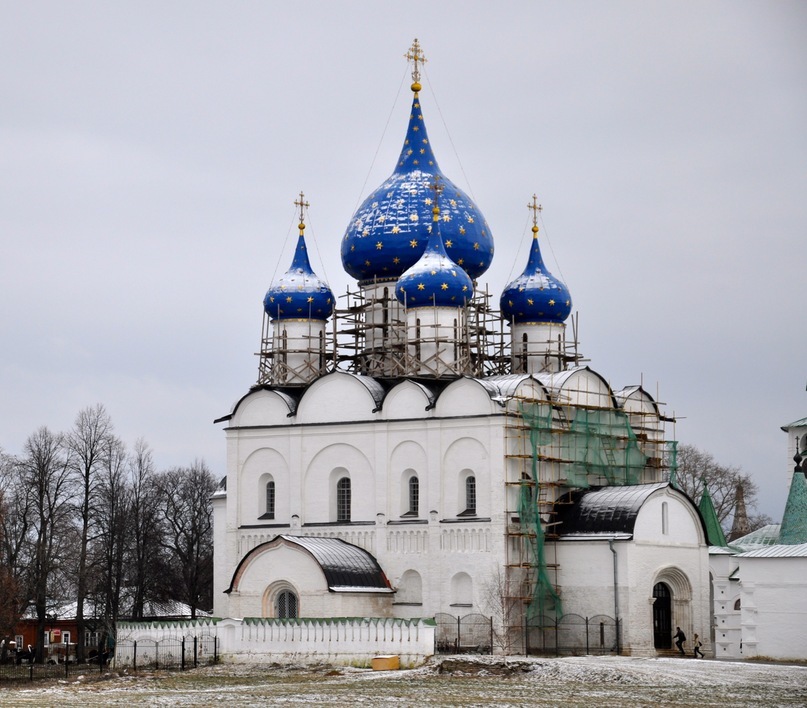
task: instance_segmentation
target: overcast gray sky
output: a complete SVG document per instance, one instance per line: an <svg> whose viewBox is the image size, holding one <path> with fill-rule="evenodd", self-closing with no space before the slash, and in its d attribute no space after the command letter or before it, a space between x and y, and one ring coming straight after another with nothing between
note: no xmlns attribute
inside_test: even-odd
<svg viewBox="0 0 807 708"><path fill-rule="evenodd" d="M807 4L798 2L128 2L3 2L0 6L0 326L0 448L19 454L26 437L41 425L64 431L82 407L103 402L128 445L141 435L152 446L160 469L204 458L219 476L225 473L225 439L213 422L256 381L263 295L278 269L288 268L295 234L293 201L301 188L310 202L309 246L314 267L340 293L349 282L339 260L339 241L359 201L391 172L403 139L411 96L404 54L416 36L427 54L422 109L442 171L473 196L493 231L497 255L483 280L497 294L526 263L530 195L537 193L544 208L545 260L569 285L580 319L581 350L615 388L641 382L680 418L674 435L752 473L761 487L761 510L780 519L790 471L782 425L807 414L807 330L804 319L807 237Z"/></svg>

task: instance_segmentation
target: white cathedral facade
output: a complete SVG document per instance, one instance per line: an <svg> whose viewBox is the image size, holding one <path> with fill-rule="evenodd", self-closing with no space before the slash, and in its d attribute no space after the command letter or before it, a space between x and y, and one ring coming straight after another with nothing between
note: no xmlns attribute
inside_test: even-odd
<svg viewBox="0 0 807 708"><path fill-rule="evenodd" d="M675 447L667 438L664 411L640 385L613 390L604 377L584 363L565 324L572 310L569 289L549 272L541 259L537 200L533 200L533 238L526 270L501 291L497 310L478 282L493 258L493 235L478 207L440 171L423 119L419 70L423 58L416 41L408 55L414 66L412 107L401 156L391 176L366 198L348 225L340 245L343 265L358 285L339 308L330 289L310 268L305 239L305 201L301 194L299 236L292 267L267 290L258 380L223 419L227 443L227 479L214 495L214 616L236 618L415 617L479 614L492 617L502 649L522 651L530 626L541 628L570 616L620 620L609 641L628 653L649 655L669 648L675 627L709 638L711 621L709 559L705 525L693 501L668 483Z"/></svg>

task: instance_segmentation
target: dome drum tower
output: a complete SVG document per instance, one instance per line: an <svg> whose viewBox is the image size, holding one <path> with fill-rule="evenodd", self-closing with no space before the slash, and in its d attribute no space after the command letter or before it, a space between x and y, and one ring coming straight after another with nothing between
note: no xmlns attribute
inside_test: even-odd
<svg viewBox="0 0 807 708"><path fill-rule="evenodd" d="M271 285L264 298L264 319L258 385L301 386L307 385L326 372L328 364L328 352L334 348L327 335L327 321L334 309L334 296L327 284L312 271L308 257L304 234L304 209L309 206L302 192L295 204L300 209L299 234L292 265L288 271Z"/></svg>
<svg viewBox="0 0 807 708"><path fill-rule="evenodd" d="M555 373L565 370L568 358L565 335L565 323L520 323L514 322L511 326L511 367L512 373L526 373L530 374L547 373Z"/></svg>
<svg viewBox="0 0 807 708"><path fill-rule="evenodd" d="M446 367L426 364L422 367L411 365L419 346L413 343L417 331L431 339L434 356L440 350L440 361L450 361L444 339L456 340L454 320L462 338L468 342L462 317L456 317L457 306L464 308L471 299L469 289L464 298L447 303L452 315L440 316L432 313L419 317L404 313L402 300L393 283L418 262L427 248L434 230L440 228L442 235L442 249L455 268L475 279L487 270L492 260L494 247L489 227L474 201L441 172L428 136L420 96L420 65L426 61L416 39L405 57L414 64L411 87L413 97L407 130L400 155L392 174L364 200L352 217L341 243L342 262L347 273L356 279L362 292L360 311L356 318L357 327L356 356L360 373L387 378L429 372L423 375L435 376ZM411 292L405 307L426 307L423 295ZM433 219L437 199L433 186L438 180L441 188L439 222ZM470 361L470 356L458 356L457 361ZM456 371L458 364L450 363L448 370ZM462 364L462 373L468 373L467 364ZM422 332L426 322L428 332Z"/></svg>
<svg viewBox="0 0 807 708"><path fill-rule="evenodd" d="M509 321L511 328L511 364L513 373L556 373L565 369L570 361L579 361L576 352L572 355L567 354L565 331L565 322L571 311L571 297L565 284L551 274L544 264L539 247L537 218L542 208L537 202L537 196L533 195L528 207L533 213L533 237L527 265L523 273L509 284L502 293L500 304L503 316Z"/></svg>

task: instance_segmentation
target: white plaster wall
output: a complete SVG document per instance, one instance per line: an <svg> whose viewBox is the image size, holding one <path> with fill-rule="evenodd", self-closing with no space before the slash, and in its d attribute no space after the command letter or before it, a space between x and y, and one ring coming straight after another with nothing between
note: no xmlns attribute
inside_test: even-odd
<svg viewBox="0 0 807 708"><path fill-rule="evenodd" d="M671 489L667 488L658 491L648 498L637 517L634 528L634 537L637 542L676 545L700 546L705 545L705 538L697 511L678 493ZM662 517L663 508L666 503L667 513L667 525L665 533Z"/></svg>
<svg viewBox="0 0 807 708"><path fill-rule="evenodd" d="M558 378L563 381L559 388L559 400L564 404L569 404L578 406L607 408L613 406L613 401L611 389L603 379L596 373L586 368L582 368L572 372L567 376L561 374ZM552 379L553 387L556 379Z"/></svg>
<svg viewBox="0 0 807 708"><path fill-rule="evenodd" d="M268 447L262 447L250 453L243 462L240 478L241 488L239 518L241 524L257 524L262 521L258 518L266 512L266 484L270 474L275 483L275 518L289 519L290 511L289 486L289 466L287 461L279 451Z"/></svg>
<svg viewBox="0 0 807 708"><path fill-rule="evenodd" d="M491 399L487 391L475 380L468 378L462 378L451 383L443 391L436 402L435 413L437 417L467 416L476 415L488 415L499 412L498 407Z"/></svg>
<svg viewBox="0 0 807 708"><path fill-rule="evenodd" d="M216 554L216 604L218 616L241 616L220 593L227 588L237 563L246 552L280 534L339 537L374 554L393 584L409 568L423 577L422 606L395 609L399 616L432 616L436 611L450 612L446 580L458 572L468 572L474 580L473 611L483 611L483 587L504 560L504 465L493 465L493 460L504 460L504 417L494 417L433 419L425 426L422 420L397 420L327 425L301 425L290 419L285 426L228 430L228 485L226 554ZM260 508L253 490L257 473L280 462L266 458L266 449L280 454L288 468L288 483L276 479L276 518L270 523L256 522L253 507ZM332 525L330 480L334 470L346 470L352 482L352 519L369 524ZM464 470L471 470L477 478L477 515L494 518L492 522L457 518L460 489L459 474ZM401 481L410 469L420 480L420 510L415 524L400 523L403 499ZM243 494L254 498L237 505L233 501ZM288 494L287 512L281 510L280 501ZM477 383L471 381L472 387L487 395ZM450 488L444 481L451 477Z"/></svg>
<svg viewBox="0 0 807 708"><path fill-rule="evenodd" d="M262 552L258 551L239 571L239 578L230 595L230 605L231 615L239 617L256 617L271 616L274 610L265 600L266 590L279 583L289 584L298 598L298 614L302 617L334 617L357 616L387 617L392 615L392 593L352 592L329 591L323 570L309 553L289 543L281 542Z"/></svg>
<svg viewBox="0 0 807 708"><path fill-rule="evenodd" d="M301 523L323 523L336 521L336 484L339 478L346 476L351 479L351 521L374 521L379 509L375 502L375 476L371 460L374 456L374 437L369 426L349 437L332 430L310 431L305 440L304 456L307 452L314 453L310 460L303 458L304 480L303 496L301 500Z"/></svg>
<svg viewBox="0 0 807 708"><path fill-rule="evenodd" d="M415 418L422 419L429 416L427 408L430 404L430 400L423 389L410 381L404 381L391 389L385 397L381 414L384 419L400 419Z"/></svg>
<svg viewBox="0 0 807 708"><path fill-rule="evenodd" d="M289 421L288 415L290 410L287 402L275 392L263 390L259 390L252 393L242 400L237 409L231 422L232 426L249 426L286 425Z"/></svg>
<svg viewBox="0 0 807 708"><path fill-rule="evenodd" d="M375 412L376 404L368 389L354 377L344 373L336 372L319 378L304 393L299 403L295 423L299 424L323 422L335 422L369 420L381 417Z"/></svg>
<svg viewBox="0 0 807 708"><path fill-rule="evenodd" d="M710 571L713 589L713 632L714 652L715 658L739 659L743 657L742 649L741 610L734 610L736 601L740 599L740 586L739 577L731 577L740 563L732 553L710 553Z"/></svg>
<svg viewBox="0 0 807 708"><path fill-rule="evenodd" d="M744 657L760 656L781 659L807 660L807 557L786 558L772 557L741 557L739 558L741 583L741 608L743 643Z"/></svg>
<svg viewBox="0 0 807 708"><path fill-rule="evenodd" d="M619 590L619 606L622 623L621 641L626 652L641 655L653 655L652 593L654 585L669 572L681 573L687 578L689 597L686 603L681 603L681 596L673 598L673 623L681 626L690 641L694 631L708 639L711 620L709 601L709 576L708 555L699 522L679 494L661 489L648 499L637 516L633 541L617 540L613 543L617 553L617 579ZM599 540L563 540L557 543L558 575L564 612L590 616L597 614L614 615L614 559L606 538ZM668 534L661 534L661 504L667 501L670 521Z"/></svg>
<svg viewBox="0 0 807 708"><path fill-rule="evenodd" d="M430 621L389 619L319 619L291 622L269 619L245 620L228 618L221 620L164 622L118 623L118 651L114 660L116 669L132 666L132 652L121 653L121 648L136 640L142 646L150 646L152 642L176 642L189 637L216 637L218 659L225 663L273 662L322 663L369 666L372 658L379 655L398 655L404 668L420 664L434 653L435 625ZM141 664L147 651L141 648L138 654Z"/></svg>
<svg viewBox="0 0 807 708"><path fill-rule="evenodd" d="M225 578L226 569L229 568L229 558L235 555L235 549L229 549L228 542L234 537L231 533L228 538L226 520L226 492L217 492L212 498L214 584L213 599L213 615L219 617L226 616L228 603L224 591L229 583Z"/></svg>

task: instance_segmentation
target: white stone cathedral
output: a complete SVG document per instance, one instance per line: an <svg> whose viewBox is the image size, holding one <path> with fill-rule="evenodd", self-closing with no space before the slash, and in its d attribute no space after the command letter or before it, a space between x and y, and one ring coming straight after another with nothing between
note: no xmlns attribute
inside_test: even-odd
<svg viewBox="0 0 807 708"><path fill-rule="evenodd" d="M497 311L477 282L493 259L493 235L477 205L441 172L426 131L419 78L423 56L416 40L407 56L413 66L411 114L400 157L391 176L367 198L350 221L341 242L342 264L358 284L338 308L329 286L311 270L305 242L305 198L300 194L299 239L291 268L267 290L258 380L223 419L227 441L227 475L214 497L215 615L219 617L427 617L478 613L492 618L503 650L523 650L525 625L539 628L572 616L620 619L613 641L624 653L649 654L670 648L674 627L709 638L709 572L706 530L694 502L668 483L674 454L659 404L639 385L613 391L605 378L584 363L566 323L573 308L568 288L547 270L540 253L537 200L533 198L533 238L526 270L502 290Z"/></svg>

